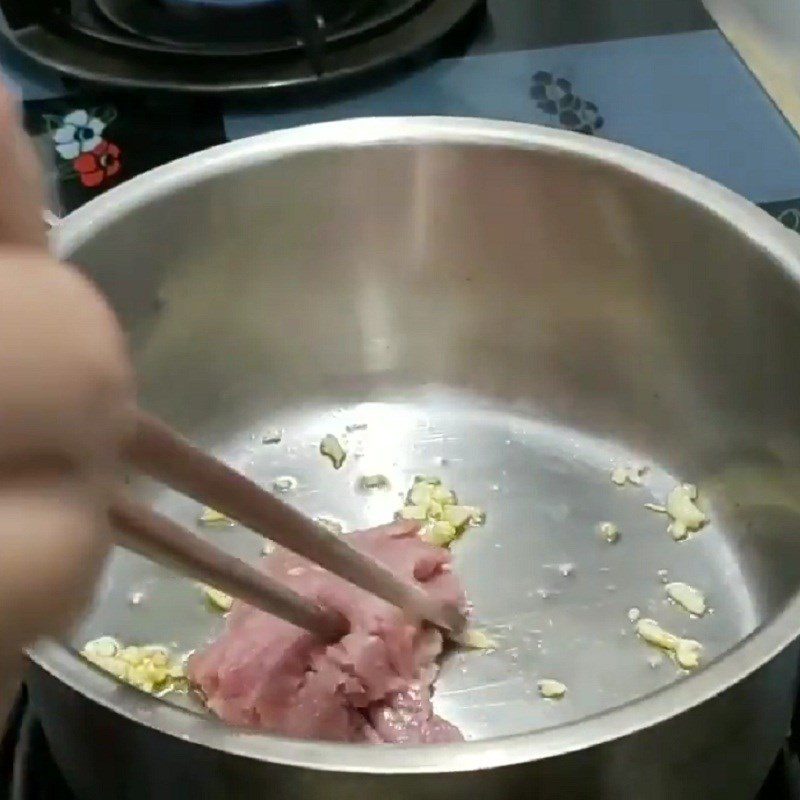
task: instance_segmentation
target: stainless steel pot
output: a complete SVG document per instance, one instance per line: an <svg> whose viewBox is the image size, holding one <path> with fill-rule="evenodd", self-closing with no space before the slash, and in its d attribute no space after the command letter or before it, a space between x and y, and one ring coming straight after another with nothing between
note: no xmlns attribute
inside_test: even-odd
<svg viewBox="0 0 800 800"><path fill-rule="evenodd" d="M352 121L271 134L195 155L137 179L73 214L56 234L59 251L84 266L105 290L131 333L145 405L265 483L288 473L300 482L291 499L311 514L335 515L352 527L386 520L414 473L439 473L467 502L486 506L489 521L459 541L454 553L480 620L501 643L495 654L455 654L444 666L437 697L440 713L460 725L470 740L460 745L402 748L300 742L224 728L185 697L157 702L89 668L66 646L43 644L32 655L31 691L56 756L80 798L346 798L379 795L386 798L753 798L787 730L795 690L800 604L800 239L744 200L678 166L612 143L545 129L477 120L389 119ZM218 626L193 585L128 555L117 553L77 642L100 633L195 648ZM627 617L632 607L705 645L703 668L686 676L637 637ZM664 517L644 509L683 479L698 483L712 523L685 543L672 541ZM714 612L696 620L664 598L663 574L706 590ZM339 473L318 455L318 440L329 431L347 436L350 457ZM192 525L199 510L182 498L143 487L161 509ZM618 463L650 466L645 487L615 487L608 473ZM256 558L260 544L241 530L205 532L238 553ZM563 680L570 690L558 704L539 698L535 683L546 676ZM353 489L361 473L388 475L393 491L363 495ZM601 520L617 522L623 538L612 546L595 533ZM277 426L285 431L281 445L262 445L261 433Z"/></svg>

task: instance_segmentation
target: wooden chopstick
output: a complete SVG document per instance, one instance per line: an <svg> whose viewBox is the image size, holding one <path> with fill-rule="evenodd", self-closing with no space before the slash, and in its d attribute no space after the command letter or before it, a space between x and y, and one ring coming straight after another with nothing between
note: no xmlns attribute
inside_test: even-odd
<svg viewBox="0 0 800 800"><path fill-rule="evenodd" d="M159 420L143 412L139 412L136 431L127 452L128 460L144 473L319 565L338 576L400 608L413 617L423 619L452 632L458 632L465 624L459 610L432 598L419 587L400 580L388 569L266 491L240 473L194 446Z"/></svg>
<svg viewBox="0 0 800 800"><path fill-rule="evenodd" d="M110 512L110 519L117 531L117 542L128 549L221 590L255 607L272 614L313 633L326 641L334 641L347 633L347 621L336 612L326 610L304 597L292 591L245 562L223 551L169 519L127 499L117 499Z"/></svg>

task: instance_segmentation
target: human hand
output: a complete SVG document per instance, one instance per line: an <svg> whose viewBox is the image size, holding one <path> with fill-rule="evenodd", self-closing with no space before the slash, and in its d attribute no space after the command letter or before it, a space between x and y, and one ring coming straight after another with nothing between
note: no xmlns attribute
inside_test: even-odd
<svg viewBox="0 0 800 800"><path fill-rule="evenodd" d="M112 495L119 489L121 445L131 423L134 400L133 378L123 336L111 311L93 285L72 268L49 257L42 215L43 202L42 181L34 151L23 131L15 99L0 86L0 384L0 658L0 706L3 688L18 666L20 649L41 635L61 633L87 602L108 545L108 510Z"/></svg>

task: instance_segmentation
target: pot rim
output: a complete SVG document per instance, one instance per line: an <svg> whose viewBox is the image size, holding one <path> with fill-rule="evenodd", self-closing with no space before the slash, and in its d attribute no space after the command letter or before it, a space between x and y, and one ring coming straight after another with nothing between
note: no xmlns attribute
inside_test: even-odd
<svg viewBox="0 0 800 800"><path fill-rule="evenodd" d="M121 684L87 664L71 647L44 641L30 650L30 658L47 673L94 702L148 728L212 749L251 759L325 771L404 774L469 771L507 766L557 756L599 745L656 725L719 695L774 658L800 634L800 592L775 617L698 672L636 700L580 720L527 733L457 744L393 747L295 740L231 728L220 722L158 700ZM428 145L486 146L566 154L620 170L675 193L736 228L752 245L765 253L796 282L800 283L800 237L732 191L677 164L627 146L578 134L526 124L467 118L417 117L390 117L338 121L279 131L228 143L183 158L142 175L98 197L65 218L52 233L55 250L66 258L99 229L154 199L250 164L262 164L307 152L384 145L401 146Z"/></svg>

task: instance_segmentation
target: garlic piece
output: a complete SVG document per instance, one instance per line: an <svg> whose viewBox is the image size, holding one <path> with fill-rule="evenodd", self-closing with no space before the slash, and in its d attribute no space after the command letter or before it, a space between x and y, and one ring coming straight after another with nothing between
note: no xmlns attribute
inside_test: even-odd
<svg viewBox="0 0 800 800"><path fill-rule="evenodd" d="M447 547L459 537L468 527L482 525L485 521L485 513L482 509L472 506L456 505L457 499L455 493L443 484L439 478L417 476L406 497L406 504L399 512L399 518L428 523L422 527L421 535L423 539L438 546Z"/></svg>
<svg viewBox="0 0 800 800"><path fill-rule="evenodd" d="M288 493L297 489L298 485L298 480L292 476L280 476L274 480L272 486L274 491L281 493Z"/></svg>
<svg viewBox="0 0 800 800"><path fill-rule="evenodd" d="M87 642L82 651L85 657L94 656L110 658L117 655L121 647L120 643L112 637L108 636L104 636Z"/></svg>
<svg viewBox="0 0 800 800"><path fill-rule="evenodd" d="M209 507L205 507L202 511L198 519L199 525L206 527L228 527L235 524L232 520L223 514Z"/></svg>
<svg viewBox="0 0 800 800"><path fill-rule="evenodd" d="M116 639L107 636L87 642L80 654L89 662L120 680L151 694L161 694L185 686L187 677L184 665L174 658L165 647L158 645L148 645L137 647L123 647Z"/></svg>
<svg viewBox="0 0 800 800"><path fill-rule="evenodd" d="M624 467L617 467L612 470L611 475L611 481L618 486L623 486L627 483L636 486L642 486L644 476L647 472L647 467L633 467L628 466Z"/></svg>
<svg viewBox="0 0 800 800"><path fill-rule="evenodd" d="M227 612L231 610L233 603L233 598L229 595L213 587L206 585L202 585L202 591L209 603L218 610L223 612Z"/></svg>
<svg viewBox="0 0 800 800"><path fill-rule="evenodd" d="M700 655L702 651L702 645L697 641L686 639L680 639L675 650L675 656L678 663L681 667L687 670L691 670L697 668L699 664Z"/></svg>
<svg viewBox="0 0 800 800"><path fill-rule="evenodd" d="M679 640L678 637L666 631L654 620L645 618L638 621L636 625L637 634L648 643L669 651L674 651Z"/></svg>
<svg viewBox="0 0 800 800"><path fill-rule="evenodd" d="M567 691L566 685L554 679L543 679L538 682L538 690L541 697L548 699L557 700L563 698Z"/></svg>
<svg viewBox="0 0 800 800"><path fill-rule="evenodd" d="M612 471L611 476L611 481L615 484L619 486L623 486L627 481L627 476L628 474L626 469L622 467L617 467Z"/></svg>
<svg viewBox="0 0 800 800"><path fill-rule="evenodd" d="M677 541L686 539L689 533L699 530L708 522L708 517L695 503L699 493L695 485L686 483L675 487L668 495L666 506L667 512L672 519L669 530L673 538Z"/></svg>
<svg viewBox="0 0 800 800"><path fill-rule="evenodd" d="M620 534L618 527L612 522L602 522L599 527L600 534L608 543L613 544L619 540Z"/></svg>
<svg viewBox="0 0 800 800"><path fill-rule="evenodd" d="M330 459L333 466L337 470L341 468L346 459L347 453L337 437L331 434L327 434L320 442L320 453L324 456Z"/></svg>
<svg viewBox="0 0 800 800"><path fill-rule="evenodd" d="M696 641L675 636L662 628L658 623L651 619L640 619L636 625L636 631L643 640L670 653L681 668L689 670L699 667L702 645Z"/></svg>
<svg viewBox="0 0 800 800"><path fill-rule="evenodd" d="M269 445L279 444L282 440L283 436L283 431L280 429L270 429L266 431L262 437L262 444Z"/></svg>
<svg viewBox="0 0 800 800"><path fill-rule="evenodd" d="M699 590L683 582L672 582L665 585L665 590L670 599L682 607L688 612L696 616L703 616L707 609L706 599L704 594Z"/></svg>
<svg viewBox="0 0 800 800"><path fill-rule="evenodd" d="M341 535L344 531L344 524L338 520L327 516L319 516L315 518L316 523L335 535Z"/></svg>
<svg viewBox="0 0 800 800"><path fill-rule="evenodd" d="M427 507L425 506L407 505L402 508L400 512L401 518L414 521L424 521L427 517Z"/></svg>
<svg viewBox="0 0 800 800"><path fill-rule="evenodd" d="M432 544L441 547L447 547L457 538L458 534L457 530L450 522L439 520L427 525L422 534L422 539Z"/></svg>
<svg viewBox="0 0 800 800"><path fill-rule="evenodd" d="M365 491L376 490L388 490L390 487L390 481L384 474L377 474L375 475L364 475L359 478L358 485L360 489Z"/></svg>
<svg viewBox="0 0 800 800"><path fill-rule="evenodd" d="M490 651L498 648L497 642L487 635L484 631L477 629L469 629L457 637L455 641L462 646L472 649Z"/></svg>

